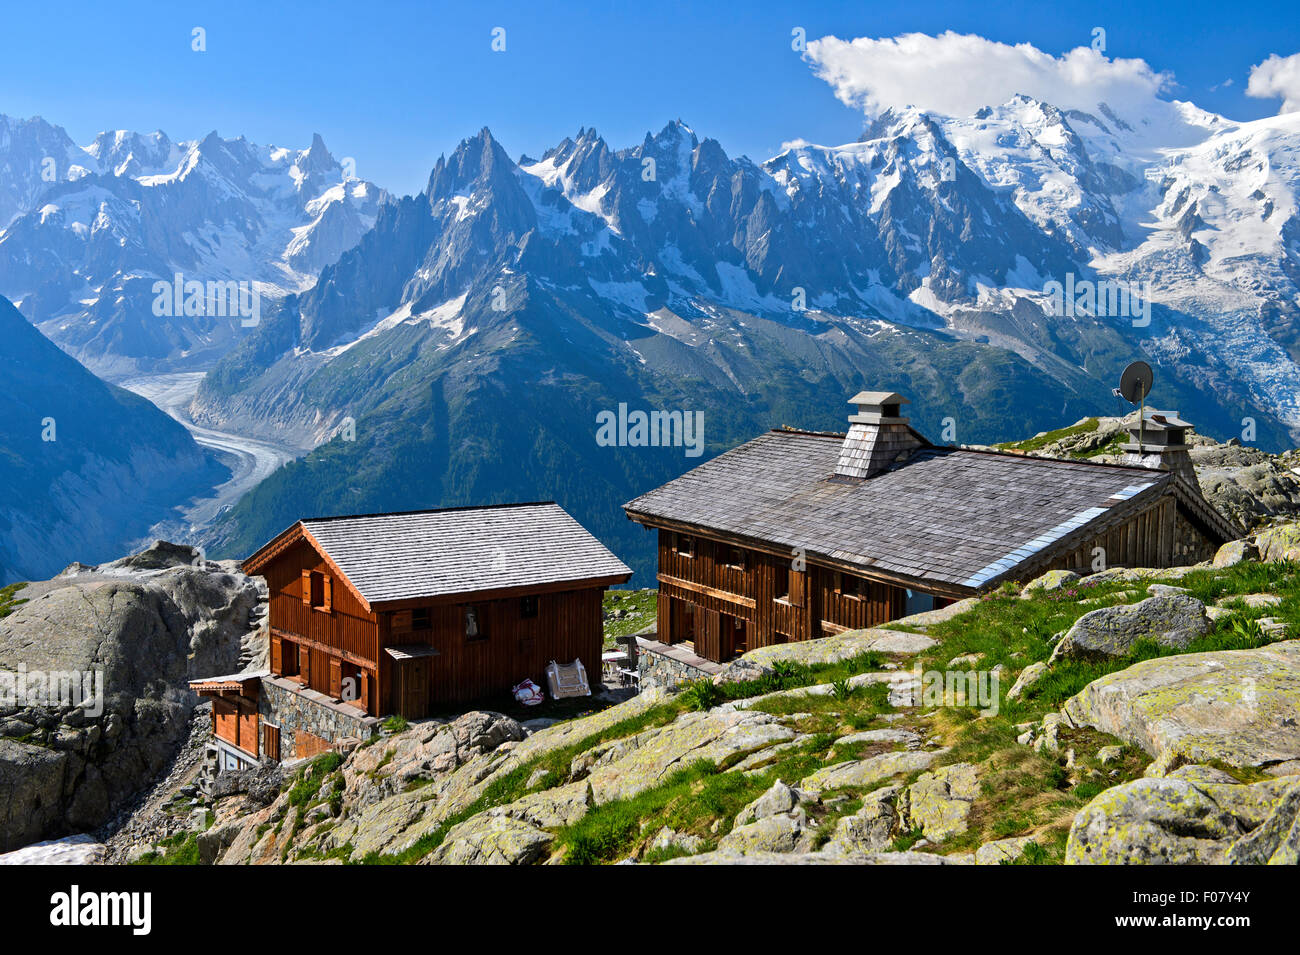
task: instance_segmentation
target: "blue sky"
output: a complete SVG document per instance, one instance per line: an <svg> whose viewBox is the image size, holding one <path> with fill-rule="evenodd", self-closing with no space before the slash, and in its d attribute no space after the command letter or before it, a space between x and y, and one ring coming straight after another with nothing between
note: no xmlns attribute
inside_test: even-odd
<svg viewBox="0 0 1300 955"><path fill-rule="evenodd" d="M596 127L615 148L632 144L677 116L733 153L765 159L790 139L836 144L855 138L863 122L790 46L792 27L804 27L808 37L889 37L905 33L973 33L1003 43L1029 43L1054 56L1090 43L1094 26L1106 29L1108 57L1144 59L1153 69L1174 74L1172 95L1240 120L1275 114L1281 102L1244 96L1249 68L1270 56L1300 53L1300 22L1293 3L1096 3L1063 10L1044 3L973 4L910 2L691 4L637 2L580 4L300 3L216 3L10 4L4 11L6 50L0 61L0 113L45 116L84 144L101 128L162 129L175 139L196 138L211 130L284 146L305 146L318 131L337 157L355 157L358 175L400 192L419 191L438 155L487 124L512 154L537 154L583 125ZM206 29L207 52L191 51L191 29ZM491 51L491 30L506 28L506 52Z"/></svg>

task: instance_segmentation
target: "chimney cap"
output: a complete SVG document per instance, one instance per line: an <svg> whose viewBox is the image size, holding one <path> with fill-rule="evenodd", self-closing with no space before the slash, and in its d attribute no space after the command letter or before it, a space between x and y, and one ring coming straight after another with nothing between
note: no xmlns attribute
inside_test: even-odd
<svg viewBox="0 0 1300 955"><path fill-rule="evenodd" d="M1140 422L1143 429L1150 430L1188 429L1192 427L1191 423L1181 419L1176 411L1164 411L1147 408L1143 418L1138 412L1134 412L1129 418L1126 427L1130 429L1137 429Z"/></svg>
<svg viewBox="0 0 1300 955"><path fill-rule="evenodd" d="M880 391L868 391L864 390L852 397L848 403L856 405L874 405L911 403L908 399L896 393Z"/></svg>

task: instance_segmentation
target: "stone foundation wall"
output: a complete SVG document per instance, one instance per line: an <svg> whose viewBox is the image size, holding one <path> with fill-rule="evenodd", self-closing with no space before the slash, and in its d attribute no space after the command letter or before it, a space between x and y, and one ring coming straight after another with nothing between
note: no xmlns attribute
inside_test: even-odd
<svg viewBox="0 0 1300 955"><path fill-rule="evenodd" d="M676 689L685 684L701 679L711 679L712 673L656 652L643 649L638 654L637 667L639 675L639 685L642 690L655 686L670 690Z"/></svg>
<svg viewBox="0 0 1300 955"><path fill-rule="evenodd" d="M280 727L280 749L282 761L319 752L318 739L334 743L348 737L366 740L378 726L379 720L354 709L335 703L316 691L301 688L277 678L264 678L261 683L259 714L261 721ZM303 733L303 753L299 753L297 735Z"/></svg>

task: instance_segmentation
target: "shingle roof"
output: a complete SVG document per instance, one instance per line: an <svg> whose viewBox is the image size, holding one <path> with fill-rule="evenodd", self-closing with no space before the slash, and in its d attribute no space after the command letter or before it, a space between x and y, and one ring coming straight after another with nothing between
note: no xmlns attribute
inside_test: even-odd
<svg viewBox="0 0 1300 955"><path fill-rule="evenodd" d="M832 478L843 436L773 430L624 505L630 515L665 519L769 543L896 576L975 589L992 582L1069 534L1144 493L1156 496L1173 477L1169 472L930 446L920 449L903 465L866 480Z"/></svg>
<svg viewBox="0 0 1300 955"><path fill-rule="evenodd" d="M551 502L303 520L301 524L370 604L399 600L587 580L630 576L631 570L559 506Z"/></svg>

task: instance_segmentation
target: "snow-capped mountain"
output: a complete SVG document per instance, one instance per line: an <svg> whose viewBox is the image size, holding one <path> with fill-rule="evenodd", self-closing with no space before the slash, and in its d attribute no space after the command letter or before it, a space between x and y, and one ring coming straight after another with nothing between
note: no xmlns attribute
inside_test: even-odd
<svg viewBox="0 0 1300 955"><path fill-rule="evenodd" d="M38 118L20 121L0 116L0 225L0 289L55 342L100 374L206 367L231 348L255 317L210 306L160 307L155 283L236 283L249 306L302 290L368 230L387 195L332 157L318 135L305 151L268 147L210 134L201 140L173 143L164 133L107 132L85 146L76 146L65 131Z"/></svg>
<svg viewBox="0 0 1300 955"><path fill-rule="evenodd" d="M1110 392L1123 365L1140 356L1160 365L1154 403L1179 409L1209 433L1236 434L1251 416L1262 444L1290 443L1287 393L1300 379L1279 341L1239 321L1246 343L1278 354L1266 383L1215 332L1221 316L1190 312L1166 278L1112 263L1159 236L1162 181L1151 172L1247 128L1178 107L1144 127L1117 115L1068 114L1022 97L964 121L909 112L881 116L858 141L835 147L795 144L764 164L735 158L679 121L621 151L587 128L536 158L513 160L486 129L437 163L424 192L381 209L374 228L305 292L292 298L210 373L192 409L201 422L215 428L263 430L301 445L328 439L352 418L356 441L336 439L262 485L216 530L212 543L240 553L303 511L369 510L554 496L635 563L648 561L648 545L618 519L618 503L691 465L680 449L604 448L594 441L595 414L619 406L702 410L711 452L779 424L842 429L845 398L866 384L907 392L914 422L937 439L979 443L1120 409ZM1155 302L1148 324L1082 307L1066 316L1048 313L1045 285L1067 278L1149 280ZM1188 282L1208 289L1213 251ZM1187 241L1174 254L1191 263L1198 255ZM1190 237L1210 248L1217 238L1193 229ZM1293 328L1294 305L1277 325Z"/></svg>

